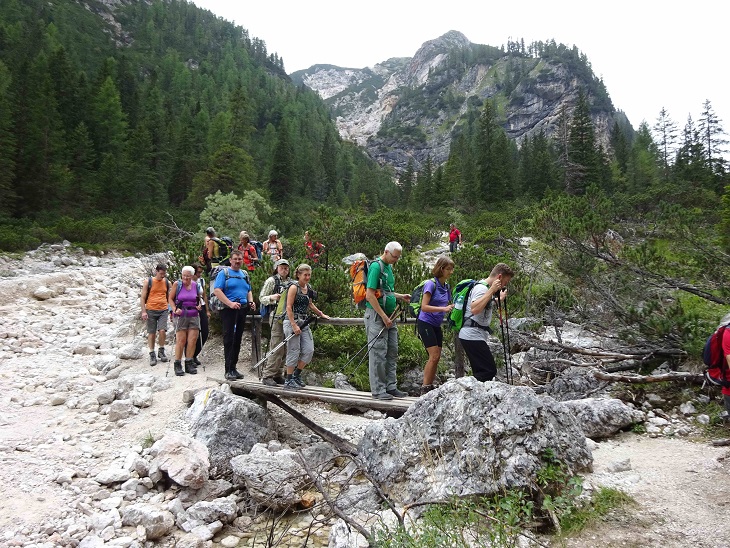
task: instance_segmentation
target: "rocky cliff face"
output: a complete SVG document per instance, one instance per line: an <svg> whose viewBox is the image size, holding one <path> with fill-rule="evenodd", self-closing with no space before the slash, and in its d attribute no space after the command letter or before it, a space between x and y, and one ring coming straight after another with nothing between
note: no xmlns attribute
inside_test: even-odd
<svg viewBox="0 0 730 548"><path fill-rule="evenodd" d="M571 114L581 89L586 90L593 107L593 119L598 140L606 147L616 112L607 95L590 92L603 86L588 69L552 56L548 58L506 52L497 48L473 44L460 32L451 31L439 38L424 43L412 58L393 58L369 68L358 69L319 65L291 74L294 83L303 83L319 93L331 107L341 136L367 148L373 158L402 170L412 157L419 168L429 155L436 164L447 160L452 137L458 133L470 111L479 110L486 100L494 99L508 136L516 140L543 129L549 136L555 132L562 112Z"/></svg>

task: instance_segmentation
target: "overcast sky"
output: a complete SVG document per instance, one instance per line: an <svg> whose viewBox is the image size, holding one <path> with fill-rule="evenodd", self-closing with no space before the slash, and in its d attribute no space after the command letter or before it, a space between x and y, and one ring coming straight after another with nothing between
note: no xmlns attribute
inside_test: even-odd
<svg viewBox="0 0 730 548"><path fill-rule="evenodd" d="M195 4L248 29L250 36L264 40L269 53L279 53L288 73L318 64L331 64L344 67L361 68L372 66L391 57L412 57L422 44L451 30L460 31L473 43L501 46L509 39L531 41L554 39L570 46L575 45L586 54L595 74L603 79L615 107L624 111L635 128L644 120L653 125L661 108L665 107L681 131L690 115L697 122L705 100L709 99L725 130L730 134L730 88L727 27L730 22L730 5L721 0L696 0L682 3L651 0L615 0L601 3L569 0L505 2L481 2L477 0L454 0L439 2L401 0L354 2L326 0L264 2L244 0L193 0Z"/></svg>

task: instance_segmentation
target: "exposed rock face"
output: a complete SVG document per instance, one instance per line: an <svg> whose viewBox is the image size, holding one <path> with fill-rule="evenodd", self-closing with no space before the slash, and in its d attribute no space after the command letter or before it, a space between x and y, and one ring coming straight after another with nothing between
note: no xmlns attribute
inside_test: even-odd
<svg viewBox="0 0 730 548"><path fill-rule="evenodd" d="M543 130L549 135L556 132L561 112L572 113L580 89L586 87L586 81L559 60L511 56L496 48L473 44L460 32L451 31L436 39L425 42L412 58L393 58L369 68L343 68L330 65L317 65L290 75L295 83L303 83L319 93L332 110L341 136L365 147L378 162L391 164L401 171L412 157L418 169L429 155L435 163L442 163L447 159L454 129L458 129L469 106L478 107L486 100L497 96L505 106L503 126L509 137L516 139ZM604 108L598 107L592 115L598 141L605 147L608 143L610 130L617 114L610 102ZM514 66L519 63L520 78L513 89L507 89L506 80L514 80Z"/></svg>
<svg viewBox="0 0 730 548"><path fill-rule="evenodd" d="M193 404L186 414L186 420L190 423L192 436L207 447L210 455L211 474L215 477L228 476L231 472L230 461L232 457L248 453L255 444L267 442L276 438L275 426L267 410L248 399L226 394L218 390L211 389L197 394Z"/></svg>
<svg viewBox="0 0 730 548"><path fill-rule="evenodd" d="M482 383L471 377L450 382L421 398L398 420L389 419L369 426L359 446L359 453L365 465L382 486L399 500L410 503L420 500L442 500L454 495L492 494L505 489L529 486L542 463L542 453L548 448L575 471L590 469L592 460L583 432L569 411L561 404L549 398L540 398L531 389L494 382Z"/></svg>

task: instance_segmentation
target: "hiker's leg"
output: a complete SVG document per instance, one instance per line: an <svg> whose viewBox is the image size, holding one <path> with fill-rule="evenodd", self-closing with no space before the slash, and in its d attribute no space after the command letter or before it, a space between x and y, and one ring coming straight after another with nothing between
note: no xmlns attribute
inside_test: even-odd
<svg viewBox="0 0 730 548"><path fill-rule="evenodd" d="M200 312L200 330L199 335L197 338L196 347L194 355L195 359L199 355L208 338L209 334L209 319L208 319L206 307L203 307Z"/></svg>
<svg viewBox="0 0 730 548"><path fill-rule="evenodd" d="M397 370L398 350L398 328L394 323L393 326L385 331L387 338L386 369L386 384L387 390L393 390L397 389L397 379L396 374Z"/></svg>
<svg viewBox="0 0 730 548"><path fill-rule="evenodd" d="M308 326L301 331L300 340L300 344L299 361L297 366L299 369L303 369L305 365L311 362L314 352L314 346L312 332Z"/></svg>
<svg viewBox="0 0 730 548"><path fill-rule="evenodd" d="M370 309L365 310L364 320L366 328L366 339L369 345L369 377L371 394L376 397L385 393L387 389L386 379L387 335L384 330L381 332L384 326L382 320L374 310Z"/></svg>
<svg viewBox="0 0 730 548"><path fill-rule="evenodd" d="M220 311L220 313L222 334L224 347L225 365L225 370L226 374L230 370L232 354L235 323L235 316L237 311L232 309L225 308Z"/></svg>
<svg viewBox="0 0 730 548"><path fill-rule="evenodd" d="M235 314L235 330L233 340L233 345L231 359L231 368L235 369L237 363L239 358L241 344L244 330L247 311L242 308L238 310L234 310Z"/></svg>
<svg viewBox="0 0 730 548"><path fill-rule="evenodd" d="M496 375L496 364L486 341L481 340L477 341L461 339L462 346L471 364L473 377L482 382L493 380Z"/></svg>
<svg viewBox="0 0 730 548"><path fill-rule="evenodd" d="M264 365L262 378L271 377L271 378L281 376L287 349L285 344L276 351L270 354ZM278 319L274 319L271 328L271 335L269 345L270 351L282 342L285 337L283 327L283 321Z"/></svg>
<svg viewBox="0 0 730 548"><path fill-rule="evenodd" d="M190 357L194 355L196 346L198 339L199 330L194 328L190 328L187 330L186 353L186 357L190 358Z"/></svg>
<svg viewBox="0 0 730 548"><path fill-rule="evenodd" d="M175 353L175 360L181 360L182 358L183 350L186 346L188 331L185 329L176 331L176 341L174 353Z"/></svg>
<svg viewBox="0 0 730 548"><path fill-rule="evenodd" d="M417 325L418 333L423 343L428 355L427 361L424 368L424 374L423 385L432 385L435 378L438 364L440 360L442 349L442 332L440 328L418 319Z"/></svg>
<svg viewBox="0 0 730 548"><path fill-rule="evenodd" d="M300 343L302 338L301 335L293 335L288 341L286 347L286 370L287 376L291 375L296 367L300 357ZM291 325L288 319L283 321L283 329L285 337L289 337L294 333Z"/></svg>

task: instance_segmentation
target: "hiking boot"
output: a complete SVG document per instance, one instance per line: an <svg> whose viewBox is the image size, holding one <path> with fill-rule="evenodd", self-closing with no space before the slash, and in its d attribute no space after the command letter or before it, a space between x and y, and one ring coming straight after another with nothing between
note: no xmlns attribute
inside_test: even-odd
<svg viewBox="0 0 730 548"><path fill-rule="evenodd" d="M174 363L174 371L176 376L183 376L184 374L183 368L182 364L180 360L175 360Z"/></svg>
<svg viewBox="0 0 730 548"><path fill-rule="evenodd" d="M159 361L164 362L168 362L169 360L165 353L165 348L161 346L158 350L158 355Z"/></svg>
<svg viewBox="0 0 730 548"><path fill-rule="evenodd" d="M279 386L273 377L264 377L262 380L262 384L274 387Z"/></svg>
<svg viewBox="0 0 730 548"><path fill-rule="evenodd" d="M157 363L157 358L153 350L151 353L150 351L150 361L149 365L151 366L155 366Z"/></svg>
<svg viewBox="0 0 730 548"><path fill-rule="evenodd" d="M409 395L405 392L401 391L396 388L394 389L388 390L385 392L393 397L398 398L408 397L407 396Z"/></svg>
<svg viewBox="0 0 730 548"><path fill-rule="evenodd" d="M285 383L285 378L282 376L274 376L273 378L274 382L278 385L284 385Z"/></svg>
<svg viewBox="0 0 730 548"><path fill-rule="evenodd" d="M372 397L377 400L392 400L394 397L390 394L386 392L386 393L379 394L377 395L373 394Z"/></svg>
<svg viewBox="0 0 730 548"><path fill-rule="evenodd" d="M197 370L194 363L192 359L186 359L185 361L185 365L184 367L185 373L192 374L197 374Z"/></svg>
<svg viewBox="0 0 730 548"><path fill-rule="evenodd" d="M296 382L293 377L291 377L287 378L284 384L284 388L290 390L299 390L302 388Z"/></svg>
<svg viewBox="0 0 730 548"><path fill-rule="evenodd" d="M301 370L297 368L293 373L292 376L293 381L301 388L307 387L306 386L306 385L301 379Z"/></svg>
<svg viewBox="0 0 730 548"><path fill-rule="evenodd" d="M236 381L244 378L244 375L237 371L238 370L234 367L230 372L230 373Z"/></svg>
<svg viewBox="0 0 730 548"><path fill-rule="evenodd" d="M193 357L192 362L193 360L193 364L197 367L202 365L200 361L198 360L197 356L195 357Z"/></svg>
<svg viewBox="0 0 730 548"><path fill-rule="evenodd" d="M424 395L429 392L435 389L436 387L432 384L428 384L430 385L425 385L421 386L420 391L420 395Z"/></svg>

